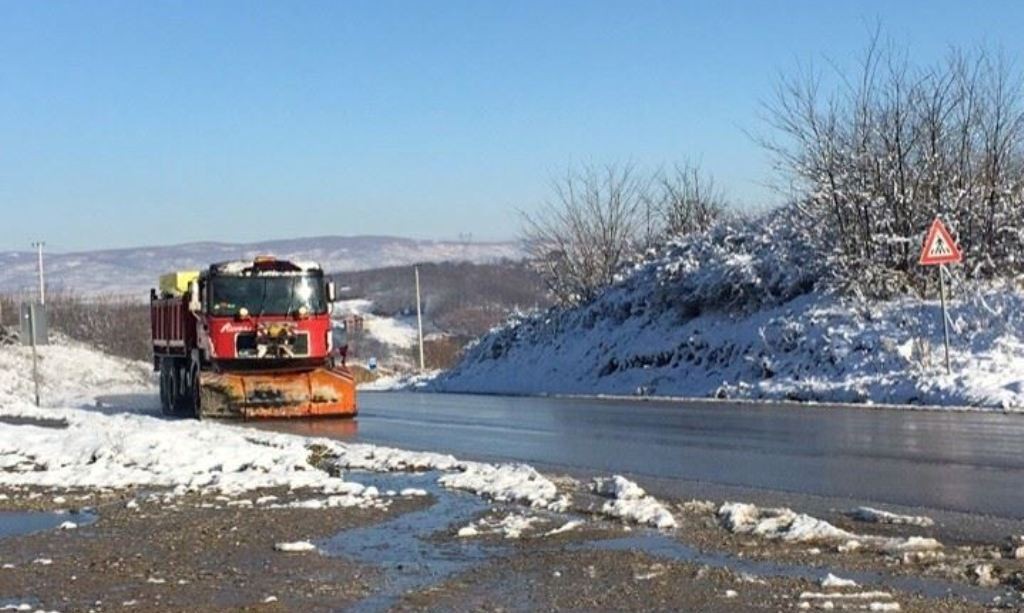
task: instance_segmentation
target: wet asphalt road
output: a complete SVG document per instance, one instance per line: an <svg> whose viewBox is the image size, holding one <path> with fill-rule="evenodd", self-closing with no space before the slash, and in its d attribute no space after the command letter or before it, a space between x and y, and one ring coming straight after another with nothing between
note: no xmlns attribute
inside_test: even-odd
<svg viewBox="0 0 1024 613"><path fill-rule="evenodd" d="M578 472L601 473L616 472L655 479L663 493L671 493L674 483L708 483L997 516L1010 519L1024 519L1024 415L831 407L594 399L538 398L391 392L360 393L360 415L356 421L275 422L259 426L276 430L448 453L469 459L521 461Z"/></svg>

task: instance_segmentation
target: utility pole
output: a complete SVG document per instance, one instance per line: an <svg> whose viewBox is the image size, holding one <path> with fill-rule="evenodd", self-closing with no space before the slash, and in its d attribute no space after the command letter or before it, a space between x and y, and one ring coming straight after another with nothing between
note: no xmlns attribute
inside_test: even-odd
<svg viewBox="0 0 1024 613"><path fill-rule="evenodd" d="M418 331L419 353L419 359L420 371L425 370L424 347L423 336L422 313L421 302L420 279L418 266L414 266L416 291L416 301L417 315Z"/></svg>
<svg viewBox="0 0 1024 613"><path fill-rule="evenodd" d="M45 289L44 278L43 255L43 248L46 242L40 241L32 243L32 246L37 249L38 257L38 270L39 292L39 302L41 305L45 305Z"/></svg>

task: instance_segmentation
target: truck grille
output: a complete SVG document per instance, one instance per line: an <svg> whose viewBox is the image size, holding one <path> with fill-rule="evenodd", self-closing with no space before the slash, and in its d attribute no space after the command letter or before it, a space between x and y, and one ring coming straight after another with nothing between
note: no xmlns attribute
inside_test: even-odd
<svg viewBox="0 0 1024 613"><path fill-rule="evenodd" d="M241 358L266 358L277 359L291 357L304 357L309 355L309 335L305 332L298 333L285 340L264 343L262 357L260 353L261 349L257 333L253 332L246 332L237 334L235 343L236 347L236 357Z"/></svg>

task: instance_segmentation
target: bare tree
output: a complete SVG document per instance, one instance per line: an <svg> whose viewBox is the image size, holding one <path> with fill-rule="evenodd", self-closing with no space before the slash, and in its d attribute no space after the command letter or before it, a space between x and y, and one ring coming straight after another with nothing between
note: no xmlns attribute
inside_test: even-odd
<svg viewBox="0 0 1024 613"><path fill-rule="evenodd" d="M609 164L601 167L588 166L577 170L570 169L563 178L553 181L554 198L536 213L522 213L524 243L550 291L561 304L574 304L591 299L599 289L612 283L616 275L644 242L645 216L650 217L649 180L640 176L633 166Z"/></svg>
<svg viewBox="0 0 1024 613"><path fill-rule="evenodd" d="M714 180L711 176L701 172L697 166L688 163L680 165L676 165L671 172L660 172L656 177L655 197L662 224L660 232L671 237L705 231L725 213L726 203L723 193L716 186Z"/></svg>
<svg viewBox="0 0 1024 613"><path fill-rule="evenodd" d="M1018 256L1024 246L1024 190L1021 172L1024 167L1024 102L1019 74L1006 62L981 51L952 53L947 60L933 66L915 66L902 49L880 43L876 32L854 76L836 68L836 87L825 94L820 75L806 72L780 80L773 100L765 106L774 137L761 140L790 184L797 188L799 210L816 222L822 245L833 245L835 250L822 255L837 259L841 268L852 272L848 282L870 293L890 294L920 285L924 276L916 262L921 234L934 215L942 215L952 226L974 265L969 274L981 276L1024 273L1024 260Z"/></svg>
<svg viewBox="0 0 1024 613"><path fill-rule="evenodd" d="M635 261L645 252L654 252L667 240L687 234L705 231L725 213L726 205L722 192L716 188L713 178L692 164L675 165L671 172L642 173L631 165L610 164L571 169L562 177L552 182L554 196L536 213L521 212L523 224L522 237L531 260L557 302L564 304L577 304L591 299L603 288L613 283L628 263Z"/></svg>

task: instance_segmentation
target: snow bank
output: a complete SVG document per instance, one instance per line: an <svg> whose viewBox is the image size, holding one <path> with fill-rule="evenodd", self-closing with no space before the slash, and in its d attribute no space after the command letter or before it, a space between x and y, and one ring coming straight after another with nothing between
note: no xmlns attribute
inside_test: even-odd
<svg viewBox="0 0 1024 613"><path fill-rule="evenodd" d="M58 336L54 337L54 344L38 347L42 405L52 407L77 407L85 405L96 407L98 394L108 395L152 393L154 378L151 365L108 355L91 349L82 344ZM31 349L19 345L0 348L0 406L11 405L19 401L25 402L33 398L34 390L31 375ZM159 412L159 405L139 409Z"/></svg>
<svg viewBox="0 0 1024 613"><path fill-rule="evenodd" d="M942 367L942 328L936 296L872 302L842 297L827 290L828 275L802 240L786 228L791 219L773 217L755 222L720 226L709 234L669 245L660 257L643 265L590 303L566 310L554 309L516 320L490 333L469 349L460 364L427 384L428 389L462 392L600 394L786 399L829 402L860 402L1024 408L1024 293L1006 285L974 288L954 282L950 304L953 376L946 376Z"/></svg>
<svg viewBox="0 0 1024 613"><path fill-rule="evenodd" d="M848 514L856 520L872 523L878 523L904 525L911 525L923 527L930 527L934 525L934 520L928 517L924 516L901 515L869 507L859 507Z"/></svg>
<svg viewBox="0 0 1024 613"><path fill-rule="evenodd" d="M602 514L663 529L671 529L677 526L675 518L662 504L653 497L648 495L639 485L619 475L613 477L595 479L592 488L595 493L612 499L604 503L600 510Z"/></svg>
<svg viewBox="0 0 1024 613"><path fill-rule="evenodd" d="M564 502L559 499L556 485L527 464L506 464L496 465L472 462L462 464L460 471L440 476L439 483L444 487L468 491L502 502L509 501L523 502L535 507L551 508L555 506L560 507Z"/></svg>
<svg viewBox="0 0 1024 613"><path fill-rule="evenodd" d="M837 527L823 520L785 508L763 508L752 504L729 502L720 507L718 514L725 527L735 533L757 535L768 539L789 542L807 542L836 543L841 551L850 551L865 547L891 554L935 551L942 548L942 544L935 539L918 537L903 538L856 534Z"/></svg>

